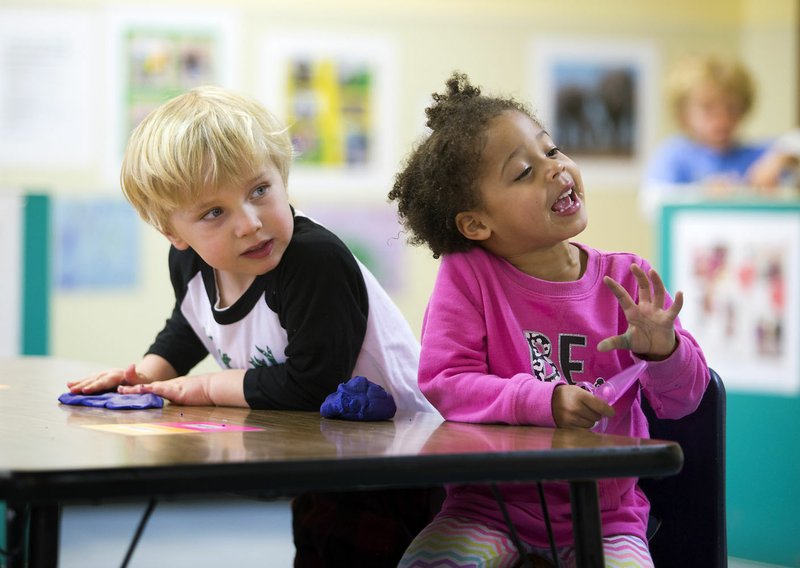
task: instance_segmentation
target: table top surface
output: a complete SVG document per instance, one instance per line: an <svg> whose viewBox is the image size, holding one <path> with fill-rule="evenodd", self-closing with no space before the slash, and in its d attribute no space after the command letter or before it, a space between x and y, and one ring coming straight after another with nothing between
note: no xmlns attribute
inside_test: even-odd
<svg viewBox="0 0 800 568"><path fill-rule="evenodd" d="M188 407L166 404L163 409L121 410L61 405L56 398L66 390L66 381L103 368L99 365L51 358L24 357L0 360L0 496L28 499L89 495L101 483L103 493L127 497L154 489L168 493L204 493L234 486L243 491L270 491L287 494L310 487L320 490L354 486L388 486L436 484L450 482L522 481L540 479L583 479L609 477L670 475L680 470L683 458L680 447L673 442L594 434L587 431L501 425L484 425L447 422L432 414L399 415L390 421L364 422L324 419L316 412L270 411L216 407ZM212 429L189 433L137 433L137 426L176 423L211 423Z"/></svg>

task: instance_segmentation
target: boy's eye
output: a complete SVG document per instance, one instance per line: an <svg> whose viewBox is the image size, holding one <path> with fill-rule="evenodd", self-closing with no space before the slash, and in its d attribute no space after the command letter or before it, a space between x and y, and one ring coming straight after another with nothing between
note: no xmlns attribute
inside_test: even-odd
<svg viewBox="0 0 800 568"><path fill-rule="evenodd" d="M554 146L546 152L546 156L548 157L552 157L559 153L561 148Z"/></svg>
<svg viewBox="0 0 800 568"><path fill-rule="evenodd" d="M259 197L263 196L267 194L270 188L270 186L265 184L266 185L261 185L257 187L253 190L252 195L254 197Z"/></svg>
<svg viewBox="0 0 800 568"><path fill-rule="evenodd" d="M531 166L527 166L514 180L514 181L518 181L523 179L529 175L532 171L532 167Z"/></svg>
<svg viewBox="0 0 800 568"><path fill-rule="evenodd" d="M223 212L222 208L216 207L208 211L203 217L203 219L214 219L220 216Z"/></svg>

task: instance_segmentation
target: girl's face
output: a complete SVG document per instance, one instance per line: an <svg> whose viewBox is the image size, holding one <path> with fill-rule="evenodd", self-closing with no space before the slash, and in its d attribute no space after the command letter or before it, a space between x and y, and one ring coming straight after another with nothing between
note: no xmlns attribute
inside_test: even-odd
<svg viewBox="0 0 800 568"><path fill-rule="evenodd" d="M737 96L726 91L722 88L711 84L702 84L695 87L689 94L684 105L683 116L684 127L690 136L699 143L718 150L726 150L734 144L737 130L744 116L742 104Z"/></svg>
<svg viewBox="0 0 800 568"><path fill-rule="evenodd" d="M482 246L502 257L510 259L565 243L586 228L587 220L583 183L577 165L556 146L546 131L527 115L518 111L506 111L490 121L487 131L487 140L482 156L481 176L478 183L483 206L474 215L476 226L487 230L466 237L482 241Z"/></svg>

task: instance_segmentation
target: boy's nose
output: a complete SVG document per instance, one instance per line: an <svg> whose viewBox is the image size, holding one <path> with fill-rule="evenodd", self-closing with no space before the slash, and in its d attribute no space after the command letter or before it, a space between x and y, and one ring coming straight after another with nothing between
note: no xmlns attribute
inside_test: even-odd
<svg viewBox="0 0 800 568"><path fill-rule="evenodd" d="M246 206L238 217L236 228L237 236L246 236L258 230L263 226L254 207Z"/></svg>

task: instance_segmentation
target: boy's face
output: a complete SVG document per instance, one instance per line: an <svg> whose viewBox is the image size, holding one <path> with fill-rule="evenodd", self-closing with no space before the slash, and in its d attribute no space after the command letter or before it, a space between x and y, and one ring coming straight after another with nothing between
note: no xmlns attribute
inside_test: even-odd
<svg viewBox="0 0 800 568"><path fill-rule="evenodd" d="M176 248L184 250L190 247L213 268L235 278L249 278L268 272L278 265L293 235L294 221L288 201L287 191L278 170L270 161L246 180L225 184L218 189L205 192L198 201L177 210L170 217L170 230L165 234Z"/></svg>
<svg viewBox="0 0 800 568"><path fill-rule="evenodd" d="M732 146L736 138L736 131L744 115L741 102L737 96L717 86L708 84L696 86L690 93L686 100L683 113L683 122L689 136L701 144L719 150L725 150Z"/></svg>
<svg viewBox="0 0 800 568"><path fill-rule="evenodd" d="M482 157L481 177L479 183L482 205L479 215L481 221L490 231L483 245L496 254L508 259L557 244L579 234L587 225L584 189L579 169L571 159L559 150L546 131L528 116L518 111L507 111L490 121Z"/></svg>

